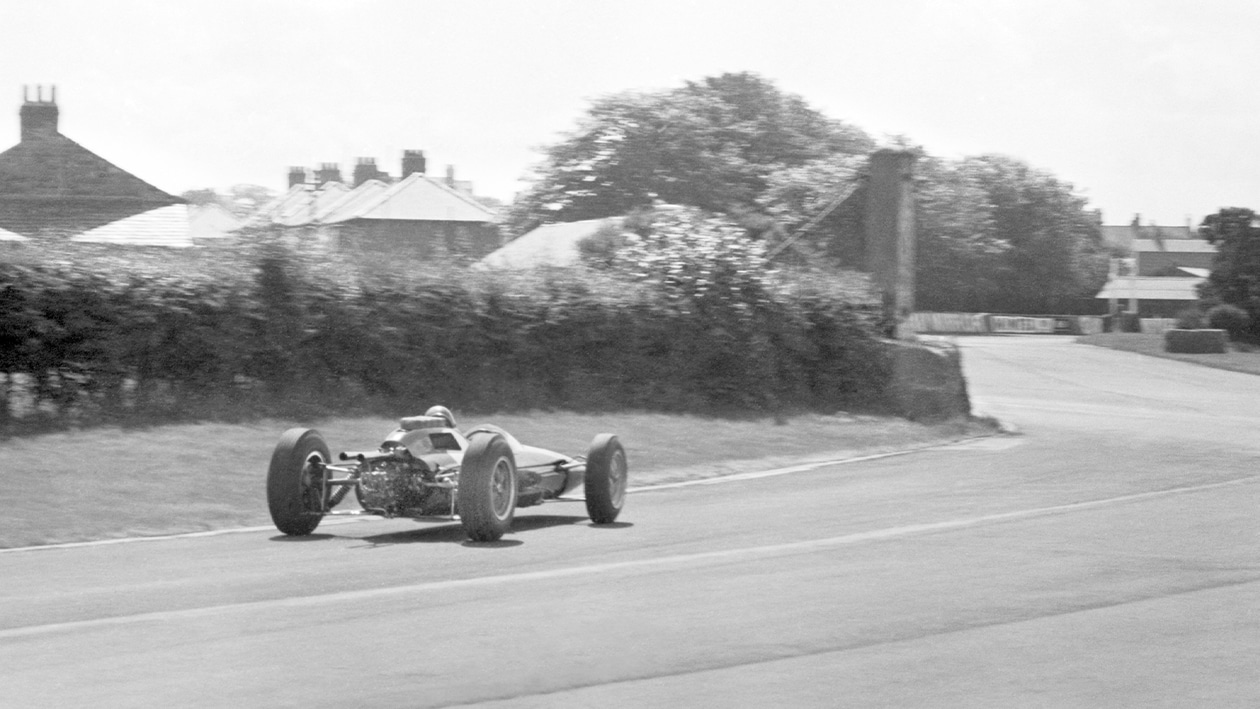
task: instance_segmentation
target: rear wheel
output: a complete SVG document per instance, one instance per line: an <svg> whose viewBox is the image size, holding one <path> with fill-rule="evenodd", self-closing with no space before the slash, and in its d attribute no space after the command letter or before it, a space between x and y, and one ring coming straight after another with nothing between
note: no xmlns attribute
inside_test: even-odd
<svg viewBox="0 0 1260 709"><path fill-rule="evenodd" d="M584 484L586 505L591 520L597 524L608 524L614 522L623 507L627 484L628 466L625 452L617 437L612 434L600 434L593 441L588 451Z"/></svg>
<svg viewBox="0 0 1260 709"><path fill-rule="evenodd" d="M458 494L458 508L462 526L471 540L482 542L494 541L510 530L517 502L517 480L514 456L507 441L499 434L482 433L474 436L464 454L459 475Z"/></svg>
<svg viewBox="0 0 1260 709"><path fill-rule="evenodd" d="M285 431L273 452L267 477L267 492L269 511L277 529L287 535L302 536L313 532L322 519L327 494L325 465L331 460L329 450L322 436L316 430L296 428Z"/></svg>

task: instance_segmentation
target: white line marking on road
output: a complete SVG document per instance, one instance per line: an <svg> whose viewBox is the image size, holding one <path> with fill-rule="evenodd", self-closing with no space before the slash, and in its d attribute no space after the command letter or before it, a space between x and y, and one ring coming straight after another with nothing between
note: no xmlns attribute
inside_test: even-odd
<svg viewBox="0 0 1260 709"><path fill-rule="evenodd" d="M1109 498L929 523L893 527L805 541L570 567L529 572L440 581L384 588L374 588L317 595L220 605L173 611L165 611L0 630L0 639L41 635L150 621L165 621L206 616L232 611L268 608L295 608L315 605L353 603L371 599L422 594L455 589L483 587L578 576L587 576L630 569L694 564L698 562L720 561L803 553L921 534L949 531L990 524L1077 511L1180 494L1187 494L1258 481L1260 476L1249 476L1220 482L1125 495Z"/></svg>
<svg viewBox="0 0 1260 709"><path fill-rule="evenodd" d="M988 437L973 439L965 439L948 443L855 457L817 461L771 470L732 474L707 478L633 488L629 488L627 492L641 492L692 486L718 484L770 477L810 471L823 467L863 462L906 455L927 450L937 450Z"/></svg>

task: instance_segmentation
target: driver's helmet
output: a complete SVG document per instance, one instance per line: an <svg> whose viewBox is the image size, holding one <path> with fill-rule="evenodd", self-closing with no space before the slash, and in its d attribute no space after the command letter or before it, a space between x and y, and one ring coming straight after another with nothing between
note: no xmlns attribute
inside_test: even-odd
<svg viewBox="0 0 1260 709"><path fill-rule="evenodd" d="M446 423L449 428L456 429L457 425L456 420L452 412L444 406L437 405L429 408L423 415L442 418Z"/></svg>

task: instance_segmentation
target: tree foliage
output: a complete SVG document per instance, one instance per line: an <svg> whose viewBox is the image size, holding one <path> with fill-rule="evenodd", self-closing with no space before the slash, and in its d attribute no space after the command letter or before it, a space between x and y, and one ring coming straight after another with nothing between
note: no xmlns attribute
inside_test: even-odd
<svg viewBox="0 0 1260 709"><path fill-rule="evenodd" d="M794 234L793 249L780 258L789 262L859 268L864 265L864 178L873 141L860 130L826 116L755 74L739 73L708 78L666 91L621 93L596 100L575 130L547 149L532 187L519 197L508 215L508 231L520 233L541 223L620 216L661 201L725 215L753 235L769 236L771 245ZM936 158L899 137L898 147L917 151L918 302L920 309L1040 313L1087 312L1106 275L1107 254L1101 242L1097 219L1071 185L1012 157L990 155L954 160ZM589 243L588 251L607 262L624 243L615 231Z"/></svg>
<svg viewBox="0 0 1260 709"><path fill-rule="evenodd" d="M766 79L747 72L711 77L670 90L620 93L595 100L577 127L548 149L535 173L532 187L517 199L508 216L509 230L518 234L541 223L618 216L660 201L728 213L753 207L774 172L825 158L866 153L875 145L865 132L819 113L798 96L784 93Z"/></svg>
<svg viewBox="0 0 1260 709"><path fill-rule="evenodd" d="M1082 310L1105 281L1107 256L1100 240L1097 218L1069 185L1016 159L1003 156L984 156L955 160L936 158L916 149L919 154L915 167L917 304L920 309L946 311L1056 313ZM815 161L771 174L767 189L758 200L763 211L775 216L787 233L794 233L866 174L866 158L847 158ZM852 197L818 223L804 239L810 254L828 256L843 266L861 267L866 193L860 186Z"/></svg>
<svg viewBox="0 0 1260 709"><path fill-rule="evenodd" d="M179 195L191 204L196 206L219 205L239 217L247 217L255 213L273 199L276 193L272 190L263 186L243 183L234 185L224 194L220 194L213 188L204 188L185 191Z"/></svg>
<svg viewBox="0 0 1260 709"><path fill-rule="evenodd" d="M926 282L919 298L924 309L986 310L1027 313L1074 313L1087 306L1106 279L1108 253L1102 243L1096 213L1087 209L1086 199L1074 193L1073 186L1012 157L988 155L962 160L949 178L956 193L970 197L950 207L924 213L923 231L927 241L943 240L951 243L966 265L951 277L944 275ZM933 275L931 258L923 260L928 276ZM960 298L959 288L972 288L970 295Z"/></svg>
<svg viewBox="0 0 1260 709"><path fill-rule="evenodd" d="M1230 334L1254 342L1260 342L1260 218L1255 211L1245 208L1225 208L1215 214L1207 216L1199 227L1199 235L1217 247L1210 276L1201 287L1201 294L1209 303L1232 305L1244 311L1250 319L1249 326Z"/></svg>

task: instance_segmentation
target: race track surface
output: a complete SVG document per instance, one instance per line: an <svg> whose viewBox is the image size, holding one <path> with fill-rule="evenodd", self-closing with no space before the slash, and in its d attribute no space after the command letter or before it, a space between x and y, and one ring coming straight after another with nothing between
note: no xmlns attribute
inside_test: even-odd
<svg viewBox="0 0 1260 709"><path fill-rule="evenodd" d="M323 525L310 539L290 539L262 531L0 553L0 706L27 707L642 707L1256 707L1260 697L1260 378L1077 344L1068 337L960 338L975 407L1018 427L1020 434L784 475L634 492L618 525L593 527L580 500L521 510L514 532L495 544L469 544L458 526L375 520Z"/></svg>

